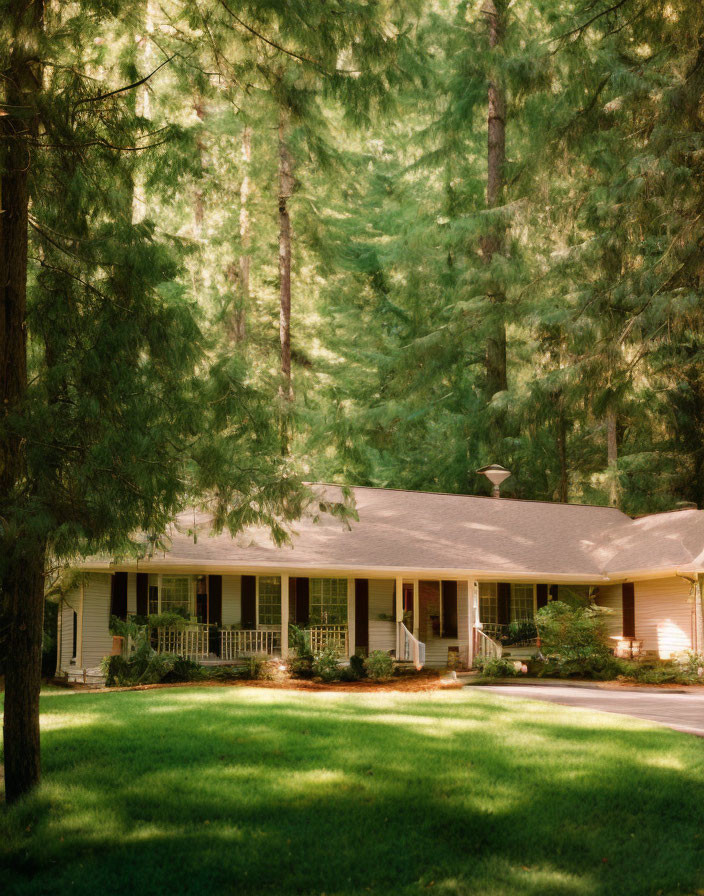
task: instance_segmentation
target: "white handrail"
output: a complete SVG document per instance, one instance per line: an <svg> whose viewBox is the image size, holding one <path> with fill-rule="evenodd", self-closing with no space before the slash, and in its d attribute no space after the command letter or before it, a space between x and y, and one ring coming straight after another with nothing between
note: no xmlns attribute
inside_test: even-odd
<svg viewBox="0 0 704 896"><path fill-rule="evenodd" d="M480 628L475 628L474 654L475 658L488 659L492 658L499 659L502 655L502 645L490 637Z"/></svg>
<svg viewBox="0 0 704 896"><path fill-rule="evenodd" d="M425 644L417 639L407 628L403 622L399 622L399 654L398 659L401 661L413 661L414 666L418 670L422 669L425 664L426 648Z"/></svg>

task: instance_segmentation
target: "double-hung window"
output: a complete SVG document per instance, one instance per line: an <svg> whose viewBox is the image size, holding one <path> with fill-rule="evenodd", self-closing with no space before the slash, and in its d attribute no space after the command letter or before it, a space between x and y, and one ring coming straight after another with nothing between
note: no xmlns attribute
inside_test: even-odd
<svg viewBox="0 0 704 896"><path fill-rule="evenodd" d="M193 577L187 576L150 574L148 584L148 614L178 613L186 617L190 616L194 611L195 590Z"/></svg>
<svg viewBox="0 0 704 896"><path fill-rule="evenodd" d="M281 625L281 579L277 576L260 576L258 579L258 617L259 625L266 626L270 626Z"/></svg>
<svg viewBox="0 0 704 896"><path fill-rule="evenodd" d="M347 586L348 582L346 578L310 578L310 623L314 625L329 624L346 624L348 620L347 607Z"/></svg>
<svg viewBox="0 0 704 896"><path fill-rule="evenodd" d="M531 620L534 618L534 586L531 584L511 584L510 616L511 622Z"/></svg>
<svg viewBox="0 0 704 896"><path fill-rule="evenodd" d="M498 625L498 610L497 583L493 582L479 582L479 617L482 624L487 625Z"/></svg>

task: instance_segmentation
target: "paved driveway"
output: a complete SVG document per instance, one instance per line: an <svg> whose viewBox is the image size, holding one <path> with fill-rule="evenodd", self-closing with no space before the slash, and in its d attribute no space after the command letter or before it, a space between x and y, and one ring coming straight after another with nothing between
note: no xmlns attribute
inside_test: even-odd
<svg viewBox="0 0 704 896"><path fill-rule="evenodd" d="M486 686L487 690L497 694L552 702L565 705L621 714L653 721L677 730L704 737L704 689L693 689L678 693L666 690L651 692L638 689L622 688L615 690L592 687L574 687L555 685L523 685L500 685Z"/></svg>

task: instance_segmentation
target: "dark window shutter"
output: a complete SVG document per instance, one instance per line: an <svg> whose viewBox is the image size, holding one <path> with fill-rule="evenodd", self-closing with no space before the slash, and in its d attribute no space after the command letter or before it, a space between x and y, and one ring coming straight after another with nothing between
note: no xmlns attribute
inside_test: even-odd
<svg viewBox="0 0 704 896"><path fill-rule="evenodd" d="M308 577L299 577L296 581L296 619L298 625L307 625L309 621L310 589L310 581Z"/></svg>
<svg viewBox="0 0 704 896"><path fill-rule="evenodd" d="M222 626L222 575L208 575L208 582L209 614L209 623L212 625Z"/></svg>
<svg viewBox="0 0 704 896"><path fill-rule="evenodd" d="M449 638L457 638L458 634L458 606L457 585L457 581L443 581L441 584L442 606L442 637Z"/></svg>
<svg viewBox="0 0 704 896"><path fill-rule="evenodd" d="M536 589L536 596L537 608L538 610L547 605L548 601L548 584L537 584Z"/></svg>
<svg viewBox="0 0 704 896"><path fill-rule="evenodd" d="M634 587L634 583L623 583L622 588L622 631L623 637L630 638L635 638L635 610Z"/></svg>
<svg viewBox="0 0 704 896"><path fill-rule="evenodd" d="M72 659L76 659L77 647L77 626L78 618L77 613L73 610L72 629Z"/></svg>
<svg viewBox="0 0 704 896"><path fill-rule="evenodd" d="M148 614L148 573L137 573L136 594L136 607L137 615L146 617Z"/></svg>
<svg viewBox="0 0 704 896"><path fill-rule="evenodd" d="M123 620L127 619L127 584L128 574L125 572L115 572L111 578L111 606L110 611L111 615Z"/></svg>
<svg viewBox="0 0 704 896"><path fill-rule="evenodd" d="M369 583L368 579L355 579L355 645L357 649L361 648L367 651L369 646Z"/></svg>
<svg viewBox="0 0 704 896"><path fill-rule="evenodd" d="M256 576L244 575L241 578L241 620L242 628L247 629L256 629Z"/></svg>
<svg viewBox="0 0 704 896"><path fill-rule="evenodd" d="M497 588L497 616L499 625L508 625L510 621L510 610L511 588L510 583L499 582Z"/></svg>

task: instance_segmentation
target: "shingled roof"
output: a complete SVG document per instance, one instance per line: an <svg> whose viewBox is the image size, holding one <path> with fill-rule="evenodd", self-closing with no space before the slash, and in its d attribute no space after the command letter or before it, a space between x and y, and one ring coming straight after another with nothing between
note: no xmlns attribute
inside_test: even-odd
<svg viewBox="0 0 704 896"><path fill-rule="evenodd" d="M348 574L431 574L491 576L596 583L636 572L666 574L680 568L691 571L704 565L704 511L690 510L660 514L633 520L616 508L358 487L351 489L359 519L346 524L327 514L314 521L312 513L295 524L292 544L276 547L265 529L250 529L233 538L229 533L211 534L208 514L189 512L178 518L168 534L169 549L139 562L140 570L279 570L294 573L313 569ZM339 486L320 485L314 487L326 501L341 499ZM107 568L109 562L94 560L84 564L90 568ZM120 564L112 568L128 568L134 564ZM194 539L194 524L200 535Z"/></svg>

